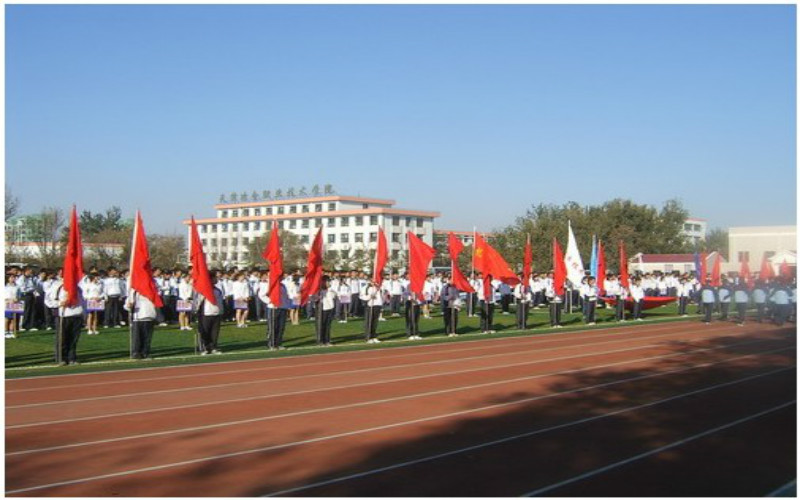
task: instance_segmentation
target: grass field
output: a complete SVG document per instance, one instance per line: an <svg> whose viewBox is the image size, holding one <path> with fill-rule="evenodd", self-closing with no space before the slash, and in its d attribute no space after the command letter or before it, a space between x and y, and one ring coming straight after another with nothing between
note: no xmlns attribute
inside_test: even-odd
<svg viewBox="0 0 800 500"><path fill-rule="evenodd" d="M333 347L316 347L313 321L302 319L300 325L287 324L284 341L285 350L276 352L266 350L266 324L262 322L250 323L249 328L241 329L230 323L223 323L219 343L222 355L201 357L194 353L195 332L180 331L177 326L156 327L152 343L153 361L135 361L129 359L129 333L127 328L101 329L100 335L92 336L82 333L78 346L78 366L56 367L53 360L54 336L53 331L21 332L16 339L5 339L5 378L12 378L159 366L213 362L228 360L279 357L351 350L390 348L411 344L405 338L404 318L392 318L385 314L387 320L378 324L378 337L385 342L378 345L365 344L363 334L363 322L359 319L351 319L345 324L334 322L332 326ZM458 338L449 338L443 335L443 322L440 314L434 313L433 319L420 319L421 340L413 344L448 342L489 337L480 333L478 317L468 317L463 310L459 317ZM517 330L513 305L511 314L505 316L496 309L494 319L496 333L490 336L534 335L555 331L549 327L549 316L546 308L536 309L530 313L527 330ZM563 316L564 330L621 326L611 319L613 311L606 309L598 309L598 326L586 327L579 312ZM646 321L678 320L676 307L672 305L646 311ZM631 327L641 323L630 321L622 324Z"/></svg>

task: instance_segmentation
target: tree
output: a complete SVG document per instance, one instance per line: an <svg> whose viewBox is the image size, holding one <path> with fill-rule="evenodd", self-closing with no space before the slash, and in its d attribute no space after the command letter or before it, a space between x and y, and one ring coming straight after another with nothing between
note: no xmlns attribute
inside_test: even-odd
<svg viewBox="0 0 800 500"><path fill-rule="evenodd" d="M127 225L123 223L121 209L117 206L112 206L103 213L93 213L87 210L82 211L79 218L81 228L82 236L89 237L101 233L109 231L117 231L121 230Z"/></svg>
<svg viewBox="0 0 800 500"><path fill-rule="evenodd" d="M283 266L286 273L290 273L295 269L304 269L306 265L308 256L308 252L300 241L300 237L293 233L279 228L279 236L281 244L283 259ZM253 239L247 246L247 250L249 261L249 265L263 268L267 268L268 264L262 255L268 243L270 232Z"/></svg>
<svg viewBox="0 0 800 500"><path fill-rule="evenodd" d="M718 228L714 228L708 232L705 239L691 245L692 251L701 252L708 252L719 251L722 256L729 261L728 232L726 229Z"/></svg>
<svg viewBox="0 0 800 500"><path fill-rule="evenodd" d="M618 269L618 241L624 241L628 256L638 252L649 253L680 253L688 250L685 240L681 232L688 213L677 200L669 200L660 210L648 205L636 204L629 200L615 199L598 206L582 206L572 201L561 206L540 204L532 207L524 216L517 218L515 223L497 232L493 239L493 244L508 261L513 270L521 270L524 246L529 233L531 237L534 272L548 272L552 266L551 242L555 236L562 245L566 245L568 220L570 221L584 262L588 268L593 234L605 243L607 268L610 272Z"/></svg>
<svg viewBox="0 0 800 500"><path fill-rule="evenodd" d="M176 267L181 267L184 263L186 252L186 247L184 237L179 235L148 235L148 243L151 261L153 268L172 269Z"/></svg>
<svg viewBox="0 0 800 500"><path fill-rule="evenodd" d="M19 199L13 195L11 190L8 184L5 188L5 220L7 221L17 215L19 208Z"/></svg>
<svg viewBox="0 0 800 500"><path fill-rule="evenodd" d="M65 224L65 217L62 209L54 207L45 207L38 216L39 221L37 230L34 235L33 242L37 246L39 254L38 262L42 267L49 268L54 268L58 267L62 264L64 255L64 248L60 241L59 237Z"/></svg>

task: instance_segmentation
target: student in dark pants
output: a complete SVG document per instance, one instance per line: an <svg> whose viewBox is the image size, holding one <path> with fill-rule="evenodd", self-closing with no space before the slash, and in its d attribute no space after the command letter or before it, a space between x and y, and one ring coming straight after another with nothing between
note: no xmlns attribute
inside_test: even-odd
<svg viewBox="0 0 800 500"><path fill-rule="evenodd" d="M749 298L746 285L741 283L736 286L734 293L734 302L736 306L737 314L737 322L739 326L744 325L745 321L747 307L749 302Z"/></svg>
<svg viewBox="0 0 800 500"><path fill-rule="evenodd" d="M728 319L732 295L733 293L729 282L723 278L722 283L717 292L718 303L720 314L719 319L723 321Z"/></svg>
<svg viewBox="0 0 800 500"><path fill-rule="evenodd" d="M152 359L150 355L150 349L154 325L157 315L156 308L151 300L136 291L132 291L126 303L126 308L131 314L132 341L131 346L131 359Z"/></svg>
<svg viewBox="0 0 800 500"><path fill-rule="evenodd" d="M757 313L757 322L762 323L765 317L766 306L767 298L766 285L761 281L757 281L755 287L752 292L753 301L756 307Z"/></svg>
<svg viewBox="0 0 800 500"><path fill-rule="evenodd" d="M36 297L37 293L36 280L33 274L33 269L29 268L25 268L23 276L17 281L24 306L21 329L34 331L38 330L38 318L36 312Z"/></svg>
<svg viewBox="0 0 800 500"><path fill-rule="evenodd" d="M518 275L520 283L516 285L513 290L513 294L516 302L516 325L517 329L523 330L527 329L527 323L529 311L533 297L530 287L527 283L523 283L523 276L520 272Z"/></svg>
<svg viewBox="0 0 800 500"><path fill-rule="evenodd" d="M335 313L337 293L330 288L329 276L325 275L322 280L314 309L315 309L315 320L317 336L317 344L324 346L332 346L331 337L331 326Z"/></svg>
<svg viewBox="0 0 800 500"><path fill-rule="evenodd" d="M712 314L714 310L716 302L716 292L714 288L707 284L704 284L700 290L700 299L704 313L704 323L710 324L712 319Z"/></svg>
<svg viewBox="0 0 800 500"><path fill-rule="evenodd" d="M224 294L217 283L217 277L212 274L211 277L213 285L214 300L216 304L211 303L203 295L198 294L194 301L197 317L198 339L198 349L201 355L218 354L222 354L218 347L218 341L221 324L224 313Z"/></svg>
<svg viewBox="0 0 800 500"><path fill-rule="evenodd" d="M425 302L422 297L418 298L415 293L409 290L406 294L405 301L405 317L406 333L408 340L420 340L423 338L419 334L419 321L421 313L421 307Z"/></svg>
<svg viewBox="0 0 800 500"><path fill-rule="evenodd" d="M69 305L69 295L60 284L57 294L59 304L56 343L56 359L62 367L69 364L77 366L77 346L83 324L83 316L82 297L78 297L73 305ZM77 292L80 294L80 287Z"/></svg>
<svg viewBox="0 0 800 500"><path fill-rule="evenodd" d="M771 300L775 307L774 321L777 326L783 326L785 322L789 317L791 308L789 291L783 284L779 284L772 293Z"/></svg>
<svg viewBox="0 0 800 500"><path fill-rule="evenodd" d="M380 287L373 280L361 291L360 299L365 302L364 317L365 336L367 343L377 343L381 342L377 337L377 324L379 320L381 310L383 306L383 299Z"/></svg>
<svg viewBox="0 0 800 500"><path fill-rule="evenodd" d="M561 316L563 308L563 296L555 294L553 287L549 286L546 291L545 294L548 300L549 308L550 326L554 328L562 328L561 321Z"/></svg>
<svg viewBox="0 0 800 500"><path fill-rule="evenodd" d="M492 276L490 275L480 281L479 294L480 300L479 304L481 317L480 316L481 332L482 334L496 333L492 328L495 305L494 289L492 285Z"/></svg>
<svg viewBox="0 0 800 500"><path fill-rule="evenodd" d="M271 302L268 303L267 318L267 345L269 350L282 350L286 349L282 344L289 309L292 304L291 300L288 295L288 291L283 282L279 282L281 303L276 305Z"/></svg>

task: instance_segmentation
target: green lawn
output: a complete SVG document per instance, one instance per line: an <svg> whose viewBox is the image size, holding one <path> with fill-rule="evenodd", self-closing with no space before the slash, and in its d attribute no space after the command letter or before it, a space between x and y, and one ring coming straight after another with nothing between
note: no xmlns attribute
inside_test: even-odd
<svg viewBox="0 0 800 500"><path fill-rule="evenodd" d="M101 329L100 335L92 336L82 333L78 346L79 366L57 367L53 361L54 335L53 331L21 332L16 339L6 339L5 348L6 378L125 369L132 368L213 362L238 359L254 359L353 350L389 348L412 344L405 339L404 318L392 318L386 313L387 320L378 324L378 337L385 342L378 345L369 345L364 342L362 320L351 320L346 324L332 323L333 348L316 347L313 321L303 319L298 327L287 323L284 345L289 349L275 352L266 350L266 323L250 323L249 328L241 329L230 323L223 324L219 342L222 355L200 357L194 354L194 332L180 331L177 326L156 327L152 344L153 361L135 361L128 359L129 335L127 328ZM496 335L479 335L479 317L469 318L463 310L459 317L459 338L449 338L443 335L443 322L440 314L434 314L433 319L420 319L421 341L414 341L413 344L451 342L468 339L539 334L550 332L547 308L536 309L529 315L529 330L515 330L515 317L512 305L512 314L504 315L496 310L494 320ZM585 327L580 314L564 315L564 331L590 328L594 329L620 325L609 319L613 311L601 308L598 312L598 326ZM646 321L678 320L675 306L671 305L649 311L645 315ZM642 323L629 321L622 324L631 327Z"/></svg>

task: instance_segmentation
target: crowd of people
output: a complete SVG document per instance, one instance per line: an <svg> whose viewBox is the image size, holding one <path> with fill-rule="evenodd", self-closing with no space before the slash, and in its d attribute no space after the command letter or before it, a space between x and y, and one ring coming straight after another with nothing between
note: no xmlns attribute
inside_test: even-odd
<svg viewBox="0 0 800 500"><path fill-rule="evenodd" d="M494 313L498 306L501 314L510 314L514 304L517 329L527 329L532 308L549 308L549 327L561 328L564 309L579 309L587 326L596 324L597 308L612 307L615 321L641 320L648 297L672 297L678 304L678 315L689 316L688 306L694 303L708 324L716 313L718 320L727 320L734 311L737 324L743 324L752 305L758 322L773 321L780 326L796 317L796 279L748 280L738 276L723 276L718 286L702 283L694 273L653 273L632 275L626 287L622 275L608 274L601 282L588 274L579 285L568 284L564 294L555 293L553 273L533 273L525 284L521 273L515 287L476 272L468 281L475 291L467 294L452 284L448 273L432 273L426 278L421 295L411 292L407 275L389 274L378 283L361 271L335 271L324 274L319 291L304 305L300 300L303 277L298 269L280 280L280 304L269 299L269 272L256 270L212 271L214 302L196 293L188 271L154 269L153 276L163 307L157 307L145 295L128 292L127 271L90 269L80 283L81 303L67 308L60 270L6 269L6 338L14 339L20 331L60 330L57 348L63 364L77 363L77 342L81 331L98 336L101 329L131 327L131 358L151 359L150 346L155 326L178 325L181 330L197 330L197 352L201 355L220 354L219 335L222 322L234 322L238 328L247 328L256 322L266 322L267 347L271 350L284 349L283 337L287 323L300 324L301 316L314 321L318 345L332 346L332 322L345 323L355 318L363 320L365 342L379 343L379 323L390 317L405 317L405 333L409 340L420 340L420 319L431 319L433 310L441 313L444 335L457 337L459 313L480 317L480 334L494 334Z"/></svg>

